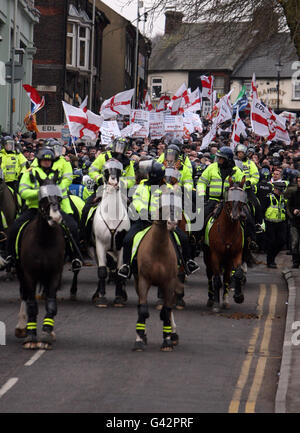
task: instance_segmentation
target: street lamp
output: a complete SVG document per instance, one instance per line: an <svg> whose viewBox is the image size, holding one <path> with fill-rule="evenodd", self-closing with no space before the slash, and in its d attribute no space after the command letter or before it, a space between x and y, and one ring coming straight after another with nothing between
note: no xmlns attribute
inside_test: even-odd
<svg viewBox="0 0 300 433"><path fill-rule="evenodd" d="M279 59L277 64L275 64L275 65L277 72L277 111L279 114L279 100L280 80L280 74L283 65L280 63L280 59Z"/></svg>

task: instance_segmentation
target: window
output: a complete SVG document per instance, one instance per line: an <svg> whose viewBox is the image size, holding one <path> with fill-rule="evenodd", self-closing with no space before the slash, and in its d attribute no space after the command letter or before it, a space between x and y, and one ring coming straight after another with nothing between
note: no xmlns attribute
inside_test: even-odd
<svg viewBox="0 0 300 433"><path fill-rule="evenodd" d="M133 48L129 41L127 40L126 44L126 48L125 65L125 69L127 73L128 73L130 77L132 73L132 64L133 52Z"/></svg>
<svg viewBox="0 0 300 433"><path fill-rule="evenodd" d="M67 66L88 70L90 63L90 42L91 26L92 22L84 11L78 12L76 8L72 5L70 5L69 12L67 27L66 56L66 62Z"/></svg>
<svg viewBox="0 0 300 433"><path fill-rule="evenodd" d="M224 97L225 91L225 78L220 76L216 76L215 78L214 76L214 81L213 88L217 95L218 99L220 99L223 95Z"/></svg>
<svg viewBox="0 0 300 433"><path fill-rule="evenodd" d="M300 100L300 77L298 76L292 80L293 90L293 99Z"/></svg>
<svg viewBox="0 0 300 433"><path fill-rule="evenodd" d="M162 91L162 78L156 77L152 77L151 82L151 99L159 99L161 95Z"/></svg>

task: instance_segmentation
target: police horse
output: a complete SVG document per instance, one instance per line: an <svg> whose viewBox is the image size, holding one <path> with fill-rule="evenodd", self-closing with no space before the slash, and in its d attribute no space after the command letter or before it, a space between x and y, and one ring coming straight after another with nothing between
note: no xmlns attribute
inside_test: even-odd
<svg viewBox="0 0 300 433"><path fill-rule="evenodd" d="M104 185L102 189L102 198L98 205L94 215L92 229L94 240L98 273L98 285L92 299L97 307L107 307L108 303L106 296L106 279L108 275L107 266L113 259L116 264L118 270L123 263L123 240L126 233L130 227L130 222L125 201L122 195L122 184L120 179L123 169L122 163L114 159L109 159L104 166ZM115 290L115 298L113 304L116 307L123 307L127 300L127 296L125 286L125 280L116 273Z"/></svg>

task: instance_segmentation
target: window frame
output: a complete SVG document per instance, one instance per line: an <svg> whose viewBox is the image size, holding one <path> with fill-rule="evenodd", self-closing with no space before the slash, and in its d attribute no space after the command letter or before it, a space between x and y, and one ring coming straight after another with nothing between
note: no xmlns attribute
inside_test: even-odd
<svg viewBox="0 0 300 433"><path fill-rule="evenodd" d="M158 76L155 76L151 77L151 85L150 90L151 88L151 99L154 100L159 100L160 98L163 93L163 77ZM154 86L158 87L159 85L158 83L154 83L155 78L156 80L160 80L160 84L161 88L160 95L158 96L156 96L156 92L153 92L153 88Z"/></svg>

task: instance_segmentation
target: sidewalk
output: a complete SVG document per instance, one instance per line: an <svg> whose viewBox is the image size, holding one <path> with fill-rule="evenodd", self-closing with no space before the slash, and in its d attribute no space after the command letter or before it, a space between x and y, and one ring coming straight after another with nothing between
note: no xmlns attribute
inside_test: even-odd
<svg viewBox="0 0 300 433"><path fill-rule="evenodd" d="M284 251L278 257L276 261L286 282L288 291L288 299L286 323L282 353L282 359L278 386L275 403L275 413L300 413L300 269L292 269L292 261L290 256Z"/></svg>

